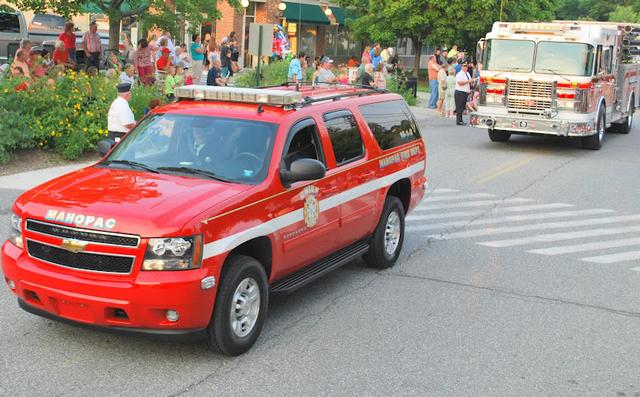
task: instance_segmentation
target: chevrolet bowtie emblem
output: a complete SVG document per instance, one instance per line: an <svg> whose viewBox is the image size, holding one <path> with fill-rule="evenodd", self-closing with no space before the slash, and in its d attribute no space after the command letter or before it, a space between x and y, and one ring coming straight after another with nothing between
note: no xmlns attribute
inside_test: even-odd
<svg viewBox="0 0 640 397"><path fill-rule="evenodd" d="M64 239L59 247L65 250L69 251L73 253L78 253L84 251L88 243L86 242L73 239Z"/></svg>

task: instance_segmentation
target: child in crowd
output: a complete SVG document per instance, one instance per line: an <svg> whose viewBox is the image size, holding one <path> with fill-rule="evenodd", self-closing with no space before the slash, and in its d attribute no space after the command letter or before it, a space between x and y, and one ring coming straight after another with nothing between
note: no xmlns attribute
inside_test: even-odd
<svg viewBox="0 0 640 397"><path fill-rule="evenodd" d="M379 89L386 89L386 78L385 67L383 62L379 62L375 69L374 78L374 86L378 88Z"/></svg>
<svg viewBox="0 0 640 397"><path fill-rule="evenodd" d="M135 67L131 64L127 64L123 71L120 73L119 77L120 83L129 83L133 87L135 83Z"/></svg>
<svg viewBox="0 0 640 397"><path fill-rule="evenodd" d="M165 82L164 93L168 101L172 102L175 101L175 90L178 85L180 78L177 74L176 69L172 64L167 67L167 74L165 78Z"/></svg>

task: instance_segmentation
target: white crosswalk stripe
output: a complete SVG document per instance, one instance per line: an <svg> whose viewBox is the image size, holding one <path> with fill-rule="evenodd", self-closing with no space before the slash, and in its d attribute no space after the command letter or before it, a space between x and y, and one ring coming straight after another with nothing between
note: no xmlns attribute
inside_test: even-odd
<svg viewBox="0 0 640 397"><path fill-rule="evenodd" d="M585 258L582 258L582 261L604 264L611 264L615 263L631 261L640 260L640 250L638 251L631 251L612 254Z"/></svg>
<svg viewBox="0 0 640 397"><path fill-rule="evenodd" d="M624 247L639 245L640 247L640 237L632 237L634 238L629 238L614 240L592 242L572 245L559 246L539 249L530 250L526 252L544 255L557 255L581 252L592 251L604 249Z"/></svg>
<svg viewBox="0 0 640 397"><path fill-rule="evenodd" d="M623 216L598 218L584 220L560 222L553 222L537 224L517 226L510 226L495 228L488 228L457 232L429 235L428 238L437 239L455 239L475 237L510 233L530 231L550 229L568 228L572 227L598 225L614 223L636 221L640 220L640 215Z"/></svg>
<svg viewBox="0 0 640 397"><path fill-rule="evenodd" d="M479 193L475 193L473 194L446 195L442 195L430 196L425 198L424 202L429 203L433 202L448 201L460 200L465 199L478 199L495 197L495 194Z"/></svg>
<svg viewBox="0 0 640 397"><path fill-rule="evenodd" d="M552 219L590 215L597 215L611 213L616 211L609 209L586 209L588 210L564 211L560 211L523 215L514 215L502 217L482 219L474 221L454 221L409 227L408 226L407 231L417 231L434 230L453 227L489 225L522 221Z"/></svg>
<svg viewBox="0 0 640 397"><path fill-rule="evenodd" d="M519 198L508 198L510 199L498 200L485 200L462 202L458 203L430 205L426 200L418 206L415 210L419 212L426 211L446 209L463 208L483 207L502 204L522 203L535 201L531 199Z"/></svg>
<svg viewBox="0 0 640 397"><path fill-rule="evenodd" d="M476 244L495 249L515 248L529 246L522 251L529 254L549 256L564 255L576 260L601 264L634 263L632 270L640 272L640 214L616 214L615 209L599 208L580 208L570 203L541 203L529 198L517 197L501 199L490 193L461 191L455 189L439 188L428 192L424 200L406 219L405 229L407 233L434 240L474 239ZM504 239L492 239L488 237L506 235Z"/></svg>
<svg viewBox="0 0 640 397"><path fill-rule="evenodd" d="M549 234L545 234L527 237L495 241L479 242L480 245L496 248L512 247L536 243L553 242L568 240L572 240L584 238L597 237L636 232L640 232L640 226L625 226L627 227L604 228L592 229L573 232L566 232Z"/></svg>
<svg viewBox="0 0 640 397"><path fill-rule="evenodd" d="M453 211L449 212L421 215L416 215L410 214L406 219L407 221L420 220L430 220L451 218L472 217L484 214L486 211ZM496 208L489 213L514 213L548 209L557 209L573 207L573 204L557 203L552 203L550 204L541 204L521 206L506 207Z"/></svg>

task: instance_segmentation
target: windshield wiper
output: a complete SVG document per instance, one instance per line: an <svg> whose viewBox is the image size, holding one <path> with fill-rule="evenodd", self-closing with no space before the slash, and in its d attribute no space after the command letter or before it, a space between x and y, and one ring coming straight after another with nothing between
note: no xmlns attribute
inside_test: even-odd
<svg viewBox="0 0 640 397"><path fill-rule="evenodd" d="M546 71L545 70L561 77L567 81L569 81L570 83L571 80L565 76L557 72L556 70L548 68L542 68L538 70L544 71Z"/></svg>
<svg viewBox="0 0 640 397"><path fill-rule="evenodd" d="M514 67L512 68L507 70L501 71L494 75L493 77L497 77L505 73L512 72L530 71L530 69L529 68L521 67Z"/></svg>
<svg viewBox="0 0 640 397"><path fill-rule="evenodd" d="M158 173L158 170L145 164L134 161L117 159L115 160L108 160L101 163L102 165L119 164L129 165L129 166L138 168L143 169L150 172L157 173Z"/></svg>
<svg viewBox="0 0 640 397"><path fill-rule="evenodd" d="M164 171L171 171L184 173L188 174L199 175L205 176L219 181L230 183L232 182L231 180L221 177L210 171L205 170L196 168L187 167L183 166L175 167L165 166L167 167L158 167L157 170Z"/></svg>

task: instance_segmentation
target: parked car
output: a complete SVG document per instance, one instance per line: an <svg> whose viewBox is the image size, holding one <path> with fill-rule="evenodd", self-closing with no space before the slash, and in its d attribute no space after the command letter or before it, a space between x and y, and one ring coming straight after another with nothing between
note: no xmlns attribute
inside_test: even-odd
<svg viewBox="0 0 640 397"><path fill-rule="evenodd" d="M19 46L20 41L24 38L28 37L28 31L26 22L24 16L21 12L14 12L0 11L0 63L4 63L10 58L12 58Z"/></svg>

